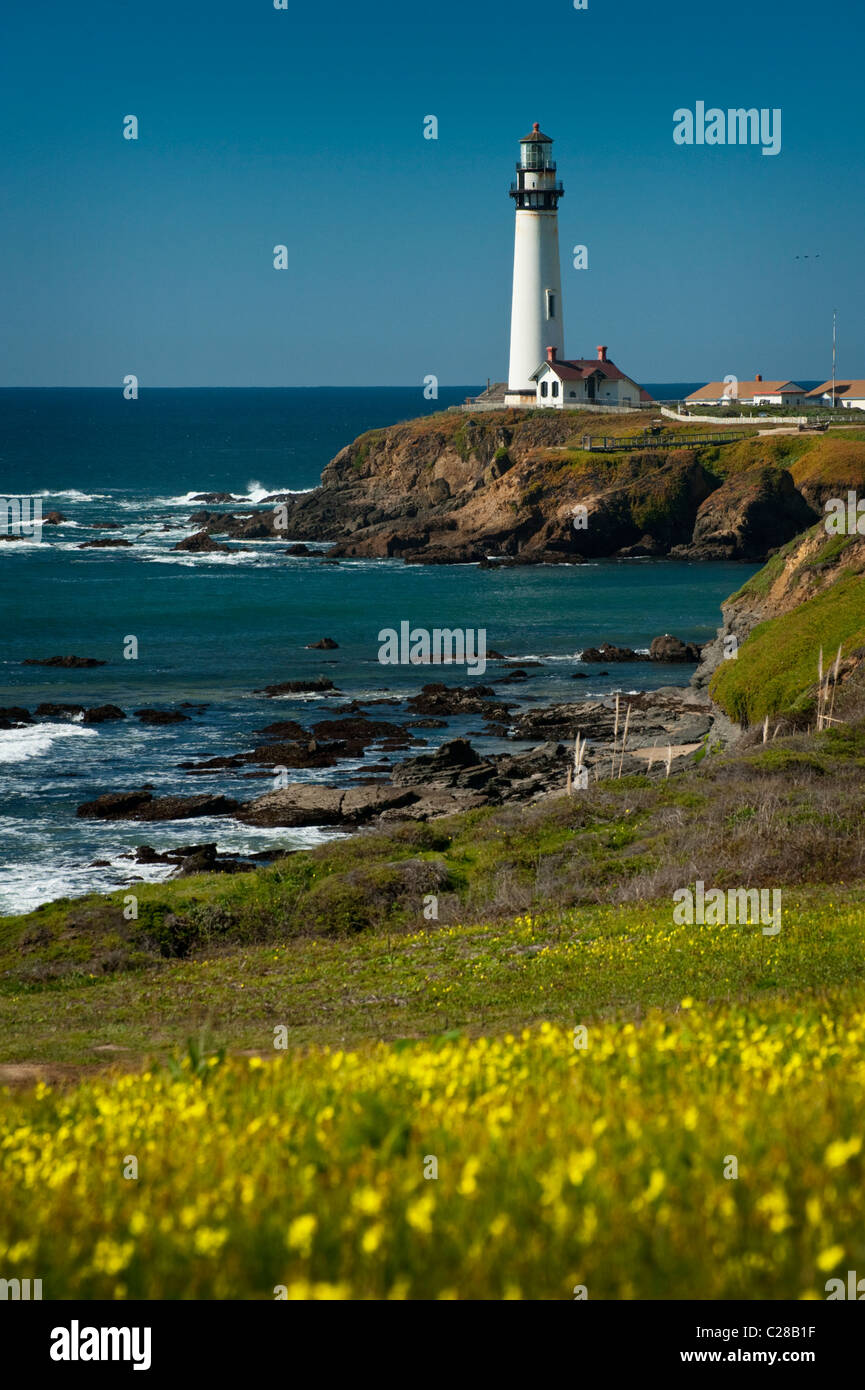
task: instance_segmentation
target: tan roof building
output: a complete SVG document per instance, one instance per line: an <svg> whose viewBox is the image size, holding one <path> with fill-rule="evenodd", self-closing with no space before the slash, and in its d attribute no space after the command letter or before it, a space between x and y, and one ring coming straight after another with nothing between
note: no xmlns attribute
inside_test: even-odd
<svg viewBox="0 0 865 1390"><path fill-rule="evenodd" d="M718 381L708 383L686 397L686 404L720 404L736 401L752 404L764 404L769 403L793 405L803 404L807 398L808 393L796 383L788 380L765 380L758 373L752 381L735 380L730 382Z"/></svg>
<svg viewBox="0 0 865 1390"><path fill-rule="evenodd" d="M834 386L834 396L836 404L851 408L865 408L865 380L836 379ZM808 399L812 402L825 402L831 404L833 395L833 383L830 379L808 393Z"/></svg>

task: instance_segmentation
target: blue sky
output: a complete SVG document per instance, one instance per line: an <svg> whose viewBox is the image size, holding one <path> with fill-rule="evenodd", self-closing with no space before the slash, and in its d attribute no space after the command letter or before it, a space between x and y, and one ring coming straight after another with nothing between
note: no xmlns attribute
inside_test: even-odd
<svg viewBox="0 0 865 1390"><path fill-rule="evenodd" d="M566 353L593 356L597 343L639 381L699 381L727 374L819 378L831 373L831 310L839 310L839 371L865 378L865 197L862 87L865 29L862 7L847 0L826 12L801 0L728 0L720 6L600 0L577 12L570 0L531 5L510 0L301 4L277 12L271 0L155 0L142 4L48 2L7 8L0 40L1 385L115 385L132 372L146 385L412 385L433 372L443 384L471 384L506 374L514 213L507 192L520 138L536 119L551 136L566 193L560 211ZM672 142L673 111L701 100L714 107L782 108L782 150L773 158L752 147L679 147ZM589 270L572 269L570 247L588 246ZM272 247L288 245L290 269L274 271ZM122 139L122 118L139 116L139 140ZM423 118L438 117L439 140L423 140Z"/></svg>

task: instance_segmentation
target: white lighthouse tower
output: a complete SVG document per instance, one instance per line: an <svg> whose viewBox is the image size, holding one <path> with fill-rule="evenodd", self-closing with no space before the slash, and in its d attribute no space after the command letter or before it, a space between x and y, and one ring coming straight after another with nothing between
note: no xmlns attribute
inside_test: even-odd
<svg viewBox="0 0 865 1390"><path fill-rule="evenodd" d="M520 162L516 165L517 181L511 185L510 196L515 199L516 215L510 351L507 395L505 399L507 405L535 404L536 390L531 375L547 357L547 347L553 347L560 359L564 357L561 284L558 243L557 206L564 189L556 177L556 165L552 158L552 139L541 132L536 122L531 133L520 140Z"/></svg>

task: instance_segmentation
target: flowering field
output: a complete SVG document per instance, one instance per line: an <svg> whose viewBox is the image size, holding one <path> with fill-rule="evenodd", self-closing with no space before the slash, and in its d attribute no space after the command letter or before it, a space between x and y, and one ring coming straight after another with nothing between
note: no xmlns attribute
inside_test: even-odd
<svg viewBox="0 0 865 1390"><path fill-rule="evenodd" d="M581 1285L589 1298L824 1298L827 1278L865 1267L865 1164L860 1130L865 1100L865 994L859 985L817 1000L776 998L705 1008L685 997L675 1009L651 1011L639 1022L590 1022L583 1037L567 1026L546 1024L497 1038L444 1037L431 1041L274 1053L274 1058L188 1059L184 1066L92 1080L64 1092L46 1087L4 1099L0 1121L0 1264L6 1277L42 1277L45 1298L260 1298L457 1298L573 1298Z"/></svg>
<svg viewBox="0 0 865 1390"><path fill-rule="evenodd" d="M0 1031L0 1086L5 1078L4 1063L34 1062L59 1080L110 1056L129 1070L183 1047L189 1036L205 1029L231 1052L272 1050L274 1025L285 1025L290 1048L327 1045L350 1049L372 1040L430 1036L456 1030L499 1036L545 1021L571 1024L616 1013L637 1017L651 1008L674 1009L683 996L719 1003L780 992L790 998L811 990L865 984L865 890L840 886L784 892L782 932L765 938L759 925L690 926L674 923L672 902L589 906L521 916L497 923L430 926L406 935L367 931L336 937L309 936L204 953L149 969L66 976L42 986L0 978L0 1001L5 1025Z"/></svg>

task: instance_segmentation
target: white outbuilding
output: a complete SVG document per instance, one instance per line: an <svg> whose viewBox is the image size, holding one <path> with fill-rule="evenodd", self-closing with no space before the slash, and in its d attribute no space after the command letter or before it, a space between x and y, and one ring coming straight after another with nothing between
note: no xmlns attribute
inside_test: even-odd
<svg viewBox="0 0 865 1390"><path fill-rule="evenodd" d="M535 405L549 408L576 408L587 404L637 407L641 404L651 402L652 397L613 363L607 356L607 346L598 346L596 359L560 359L556 347L547 347L547 360L539 365L531 375L536 390Z"/></svg>

